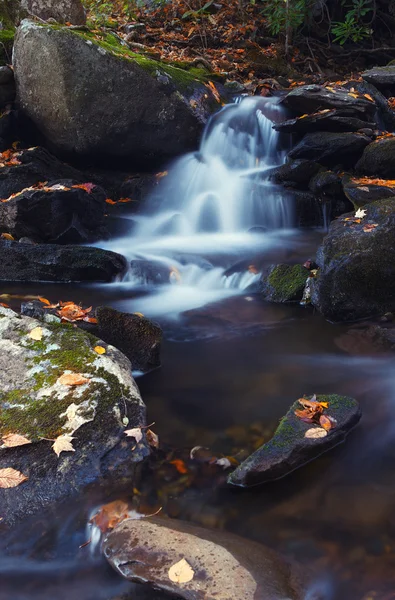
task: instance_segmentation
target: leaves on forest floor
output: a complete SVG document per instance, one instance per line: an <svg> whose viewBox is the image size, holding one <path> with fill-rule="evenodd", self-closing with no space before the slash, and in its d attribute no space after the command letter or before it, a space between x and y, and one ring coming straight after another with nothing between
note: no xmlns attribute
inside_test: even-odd
<svg viewBox="0 0 395 600"><path fill-rule="evenodd" d="M9 468L4 468L0 469L0 488L6 489L16 487L28 479L28 477L16 470L12 468L8 467Z"/></svg>

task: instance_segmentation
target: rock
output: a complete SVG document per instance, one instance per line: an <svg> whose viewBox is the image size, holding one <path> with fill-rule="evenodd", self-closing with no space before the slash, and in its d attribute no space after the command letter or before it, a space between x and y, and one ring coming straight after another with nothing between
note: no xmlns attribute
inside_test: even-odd
<svg viewBox="0 0 395 600"><path fill-rule="evenodd" d="M15 99L16 93L16 88L13 71L9 66L0 66L0 109L4 109L7 105L13 103Z"/></svg>
<svg viewBox="0 0 395 600"><path fill-rule="evenodd" d="M355 166L356 171L361 174L384 178L393 179L395 170L395 136L378 140L369 144L365 149L362 156Z"/></svg>
<svg viewBox="0 0 395 600"><path fill-rule="evenodd" d="M332 171L323 169L313 176L309 183L309 189L316 195L322 197L338 198L343 196L343 190L340 176Z"/></svg>
<svg viewBox="0 0 395 600"><path fill-rule="evenodd" d="M346 222L344 218L354 218L354 213L345 214L343 218L331 223L328 233L317 253L317 262L320 268L312 286L312 304L330 321L350 321L395 310L395 199L385 199L363 206L366 213L359 224L352 221ZM370 225L378 225L366 231L363 229Z"/></svg>
<svg viewBox="0 0 395 600"><path fill-rule="evenodd" d="M286 598L290 600L302 600L305 596L306 588L299 569L269 549L255 542L243 539L233 534L221 531L212 531L181 521L151 517L139 520L127 519L106 536L102 549L108 561L119 574L131 581L145 584L156 590L164 591L173 596L187 600L282 600ZM183 558L193 571L191 580L184 583L176 583L169 578L169 569Z"/></svg>
<svg viewBox="0 0 395 600"><path fill-rule="evenodd" d="M258 285L258 291L263 295L266 300L273 302L301 302L303 293L309 273L308 269L301 265L295 265L281 264L271 266L267 274L263 275Z"/></svg>
<svg viewBox="0 0 395 600"><path fill-rule="evenodd" d="M269 179L277 183L302 185L307 185L310 180L321 168L321 166L315 162L310 160L298 159L300 160L291 160L284 164L271 170L269 175Z"/></svg>
<svg viewBox="0 0 395 600"><path fill-rule="evenodd" d="M159 326L143 316L136 314L123 313L109 307L98 307L96 311L98 330L98 335L108 343L114 345L126 355L131 362L133 370L137 370L145 372L152 369L160 366L160 352L162 337L162 331Z"/></svg>
<svg viewBox="0 0 395 600"><path fill-rule="evenodd" d="M389 105L384 95L374 86L364 81L360 82L355 82L355 88L360 92L364 94L369 94L375 101L377 108L377 119L379 126L390 131L395 131L395 112Z"/></svg>
<svg viewBox="0 0 395 600"><path fill-rule="evenodd" d="M336 426L329 430L325 437L311 438L305 436L306 431L313 428L322 431L326 431L315 424L305 422L294 414L295 410L303 408L297 400L292 406L280 423L271 440L263 445L249 457L234 471L228 476L228 483L245 487L259 484L283 477L296 469L313 460L323 453L344 441L347 434L360 421L361 413L359 405L353 398L331 394L333 395L317 395L317 402L328 402L328 407L323 413L334 418L337 422Z"/></svg>
<svg viewBox="0 0 395 600"><path fill-rule="evenodd" d="M0 437L10 434L19 434L30 440L31 444L8 448L3 445L0 449L0 468L13 468L24 474L29 479L13 489L0 489L3 522L9 524L42 510L46 506L67 498L68 501L89 484L109 475L113 467L113 478L127 472L132 476L138 463L149 453L145 438L139 444L129 444L124 434L125 424L122 419L128 418L128 427L138 427L145 423L145 408L130 372L130 363L119 351L69 324L43 324L35 319L18 315L9 309L0 307L0 406L1 410ZM71 436L74 451L62 452L58 457L52 448L52 440L61 435ZM59 381L60 376L69 373L80 374L88 380L80 385L67 385ZM100 356L93 350L96 345L105 345L106 353ZM38 328L42 337L41 341L29 334Z"/></svg>
<svg viewBox="0 0 395 600"><path fill-rule="evenodd" d="M353 204L356 209L364 206L378 200L395 197L395 187L392 187L390 183L386 186L386 180L371 180L376 183L371 183L364 178L350 177L349 175L345 175L342 179L342 181L344 192L347 197Z"/></svg>
<svg viewBox="0 0 395 600"><path fill-rule="evenodd" d="M130 264L130 268L129 272L131 277L137 280L141 285L154 285L170 283L170 278L171 270L167 265L159 261L148 260L144 259L133 259Z"/></svg>
<svg viewBox="0 0 395 600"><path fill-rule="evenodd" d="M295 206L296 222L296 226L301 227L322 227L324 224L324 206L321 199L317 198L313 193L302 190L293 190L293 195Z"/></svg>
<svg viewBox="0 0 395 600"><path fill-rule="evenodd" d="M289 133L306 133L319 131L338 132L355 132L363 128L367 128L376 129L377 125L373 122L368 122L356 117L346 116L342 116L342 112L335 109L321 111L305 116L287 120L273 125L274 129L280 132Z"/></svg>
<svg viewBox="0 0 395 600"><path fill-rule="evenodd" d="M151 59L131 51L113 34L103 34L105 41L101 42L97 34L68 28L45 26L28 21L23 21L16 35L14 50L14 67L17 85L17 98L21 109L50 147L62 155L104 163L108 167L109 161L118 167L122 161L129 166L132 160L135 168L161 162L196 147L202 129L211 111L220 107L221 100L216 100L211 90L187 71ZM36 57L32 64L31 55Z"/></svg>
<svg viewBox="0 0 395 600"><path fill-rule="evenodd" d="M6 241L0 241L0 281L47 281L70 282L89 281L108 282L121 275L126 271L126 261L123 256L113 252L91 247L49 245L51 244L36 245Z"/></svg>
<svg viewBox="0 0 395 600"><path fill-rule="evenodd" d="M292 149L288 156L295 159L307 159L314 160L325 166L343 165L345 167L353 167L361 156L364 150L372 140L366 136L356 133L343 133L317 132L306 134L302 140Z"/></svg>
<svg viewBox="0 0 395 600"><path fill-rule="evenodd" d="M28 189L9 199L0 203L0 231L12 234L15 238L28 237L40 242L67 244L93 242L107 236L107 231L104 225L106 202L106 192L98 186L93 185L83 189L69 179L50 182L40 189Z"/></svg>
<svg viewBox="0 0 395 600"><path fill-rule="evenodd" d="M373 85L381 91L388 92L388 95L393 95L395 92L395 65L388 65L390 66L376 67L362 73L362 79L366 82Z"/></svg>
<svg viewBox="0 0 395 600"><path fill-rule="evenodd" d="M307 85L292 89L287 95L282 98L281 103L290 110L297 114L301 115L307 113L315 113L323 109L347 109L351 117L361 118L365 120L373 116L376 110L375 103L368 100L361 94L356 96L350 94L347 89L339 87L326 87L318 85Z"/></svg>
<svg viewBox="0 0 395 600"><path fill-rule="evenodd" d="M17 153L17 161L22 164L5 164L5 166L0 166L0 199L6 199L13 194L40 182L51 181L62 179L68 179L73 180L79 183L83 183L87 181L80 172L67 164L60 161L43 148L39 147L35 147L26 150L22 150ZM4 116L0 121L0 137L3 137L1 126Z"/></svg>
<svg viewBox="0 0 395 600"><path fill-rule="evenodd" d="M84 25L86 22L86 14L81 0L21 0L21 5L28 13L45 21L49 19L53 19L60 23L70 23L74 25Z"/></svg>

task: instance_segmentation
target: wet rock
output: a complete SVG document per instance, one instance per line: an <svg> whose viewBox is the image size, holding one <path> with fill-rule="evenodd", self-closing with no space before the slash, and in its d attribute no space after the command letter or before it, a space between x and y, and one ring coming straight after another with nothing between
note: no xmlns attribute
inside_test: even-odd
<svg viewBox="0 0 395 600"><path fill-rule="evenodd" d="M271 266L267 274L263 275L258 285L258 291L263 295L266 300L273 302L301 302L303 293L309 273L308 269L301 265L295 265L281 264L279 265Z"/></svg>
<svg viewBox="0 0 395 600"><path fill-rule="evenodd" d="M202 128L211 112L220 107L220 103L206 86L187 71L144 57L129 50L115 35L106 34L104 42L86 32L23 21L16 35L14 49L14 66L17 84L17 99L22 111L49 146L59 154L107 165L111 162L119 168L121 161L128 165L132 159L135 168L156 164L196 147Z"/></svg>
<svg viewBox="0 0 395 600"><path fill-rule="evenodd" d="M31 444L8 448L3 445L0 449L0 468L12 467L25 475L29 479L13 489L0 489L3 522L10 524L63 499L69 500L89 484L109 475L112 466L115 475L135 474L136 465L150 452L144 439L134 448L125 439L124 433L126 418L130 427L137 427L145 423L145 408L136 385L131 376L130 363L118 350L68 324L47 324L0 307L0 405L1 411L0 438L10 434L19 434L30 440ZM53 450L51 441L61 435L71 436L74 451L61 452L58 458ZM72 373L82 375L87 381L79 385L68 385L59 381L60 376ZM106 353L100 356L93 350L96 345L105 345ZM41 340L34 339L29 333L39 327L42 335Z"/></svg>
<svg viewBox="0 0 395 600"><path fill-rule="evenodd" d="M324 225L324 206L321 200L312 193L304 190L294 190L293 195L295 204L296 224L299 227L319 227Z"/></svg>
<svg viewBox="0 0 395 600"><path fill-rule="evenodd" d="M296 158L315 160L325 166L331 167L341 164L346 167L353 167L358 160L366 147L372 140L366 136L355 133L343 133L318 132L306 134L302 140L293 148L289 154L289 158Z"/></svg>
<svg viewBox="0 0 395 600"><path fill-rule="evenodd" d="M46 244L38 245L8 241L0 241L0 280L7 281L56 281L63 282L96 281L109 282L126 271L126 261L123 256L113 252L91 247L65 246Z"/></svg>
<svg viewBox="0 0 395 600"><path fill-rule="evenodd" d="M389 92L391 96L395 90L395 65L388 65L390 66L376 67L362 73L362 79L368 83L373 85L381 91Z"/></svg>
<svg viewBox="0 0 395 600"><path fill-rule="evenodd" d="M395 131L395 112L389 105L386 98L375 86L364 81L360 82L355 82L355 88L363 94L369 94L375 101L377 109L377 115L376 119L380 127L389 131Z"/></svg>
<svg viewBox="0 0 395 600"><path fill-rule="evenodd" d="M343 196L343 190L340 176L335 172L328 170L322 170L313 176L309 183L309 189L316 195L322 197L338 198Z"/></svg>
<svg viewBox="0 0 395 600"><path fill-rule="evenodd" d="M281 557L264 546L223 531L212 531L184 522L169 519L149 518L140 520L126 520L117 527L104 540L103 550L107 559L117 572L127 579L187 600L282 600L286 598L290 600L302 600L305 596L305 584L297 567L288 563ZM194 578L184 583L175 583L169 577L169 569L183 558L192 568Z"/></svg>
<svg viewBox="0 0 395 600"><path fill-rule="evenodd" d="M270 172L269 179L277 183L298 185L307 185L310 180L321 168L321 166L312 160L306 160L301 159L297 160L291 160L283 165L275 168Z"/></svg>
<svg viewBox="0 0 395 600"><path fill-rule="evenodd" d="M376 107L374 103L363 97L362 94L356 98L352 95L350 95L347 89L338 87L326 87L318 85L307 85L298 87L289 92L281 101L284 106L297 114L314 113L324 109L347 109L349 112L349 116L360 118L364 120L368 119L374 115Z"/></svg>
<svg viewBox="0 0 395 600"><path fill-rule="evenodd" d="M15 99L16 93L16 87L15 83L13 70L8 66L0 66L0 109L4 109L7 105L13 103Z"/></svg>
<svg viewBox="0 0 395 600"><path fill-rule="evenodd" d="M79 183L87 182L85 177L77 170L67 164L60 161L43 148L39 147L35 147L30 149L19 151L17 159L22 164L0 167L0 199L6 199L13 194L18 192L39 182L52 181L62 179L69 179ZM2 118L0 121L0 137L3 137L1 130Z"/></svg>
<svg viewBox="0 0 395 600"><path fill-rule="evenodd" d="M302 408L299 402L295 402L280 423L271 440L262 446L242 463L228 478L228 483L245 487L259 484L283 477L296 469L313 460L323 453L344 441L347 434L360 421L361 413L359 405L353 398L331 394L333 395L317 395L317 401L329 403L324 413L338 421L336 426L328 431L326 437L310 438L305 436L306 431L313 428L326 431L315 424L307 423L295 415L295 410Z"/></svg>
<svg viewBox="0 0 395 600"><path fill-rule="evenodd" d="M365 148L362 156L355 166L356 171L361 174L384 178L393 179L395 170L395 136L393 137L385 138L371 143Z"/></svg>
<svg viewBox="0 0 395 600"><path fill-rule="evenodd" d="M131 277L137 279L141 284L150 285L154 285L170 283L171 270L167 265L161 262L142 259L131 260L129 272Z"/></svg>
<svg viewBox="0 0 395 600"><path fill-rule="evenodd" d="M108 343L114 345L126 355L131 362L133 370L147 371L160 366L160 352L162 337L162 330L157 324L142 316L135 314L123 313L109 307L98 307L96 311L98 330L98 335Z"/></svg>
<svg viewBox="0 0 395 600"><path fill-rule="evenodd" d="M28 13L45 21L49 19L53 19L60 23L70 23L74 25L84 25L86 22L86 14L81 0L21 0L21 5Z"/></svg>
<svg viewBox="0 0 395 600"><path fill-rule="evenodd" d="M363 128L367 128L376 129L376 123L372 121L368 122L360 118L349 116L342 116L342 112L335 109L326 109L327 111L315 113L306 116L293 119L289 119L280 123L275 124L273 127L276 131L287 133L307 133L320 131L337 132L355 132Z"/></svg>
<svg viewBox="0 0 395 600"><path fill-rule="evenodd" d="M395 310L395 200L387 199L365 205L366 214L359 224L352 221L348 223L342 218L331 223L328 233L317 253L317 262L320 268L312 286L312 303L330 321L343 321L354 320ZM344 217L353 218L355 213L348 213ZM378 225L370 229L369 225Z"/></svg>
<svg viewBox="0 0 395 600"><path fill-rule="evenodd" d="M342 178L343 189L346 196L353 204L356 209L366 205L377 200L395 197L395 187L387 186L385 184L385 179L373 184L362 180L362 182L357 178L353 178L347 175Z"/></svg>
<svg viewBox="0 0 395 600"><path fill-rule="evenodd" d="M75 182L68 180L50 181L43 189L28 189L0 204L0 232L6 232L12 234L15 238L28 237L41 242L64 244L93 242L108 236L104 223L106 203L106 192L98 186L94 186L84 189L77 187Z"/></svg>

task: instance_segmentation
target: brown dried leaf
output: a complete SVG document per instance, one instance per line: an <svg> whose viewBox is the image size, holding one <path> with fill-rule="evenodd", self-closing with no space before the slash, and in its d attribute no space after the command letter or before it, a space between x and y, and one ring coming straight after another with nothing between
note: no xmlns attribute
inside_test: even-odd
<svg viewBox="0 0 395 600"><path fill-rule="evenodd" d="M121 500L116 500L114 501L102 506L100 510L93 516L90 522L98 527L102 533L104 533L113 528L125 519L129 517L129 512L128 514L129 507L127 503Z"/></svg>
<svg viewBox="0 0 395 600"><path fill-rule="evenodd" d="M6 489L16 487L28 479L28 477L16 470L12 468L4 468L0 470L0 488Z"/></svg>
<svg viewBox="0 0 395 600"><path fill-rule="evenodd" d="M10 434L5 435L2 439L3 445L8 448L20 446L28 444L32 443L31 442L31 441L22 435L10 433Z"/></svg>
<svg viewBox="0 0 395 600"><path fill-rule="evenodd" d="M64 374L59 377L56 383L58 383L64 385L72 386L85 384L90 382L90 379L89 379L78 373L72 373L68 374Z"/></svg>
<svg viewBox="0 0 395 600"><path fill-rule="evenodd" d="M147 441L149 445L155 448L158 448L159 446L159 439L158 435L154 433L151 429L147 429L146 434Z"/></svg>

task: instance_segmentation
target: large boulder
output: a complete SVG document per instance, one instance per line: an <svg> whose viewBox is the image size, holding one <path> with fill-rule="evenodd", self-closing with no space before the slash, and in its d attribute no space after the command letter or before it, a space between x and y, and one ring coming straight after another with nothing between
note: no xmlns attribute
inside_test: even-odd
<svg viewBox="0 0 395 600"><path fill-rule="evenodd" d="M184 522L170 519L154 518L148 518L140 520L129 519L124 521L108 534L103 545L104 554L116 571L128 580L144 584L155 590L165 591L173 597L191 600L281 600L286 598L290 600L301 600L306 597L307 578L297 566L289 563L279 555L262 545L223 531L213 531ZM177 577L177 566L180 562L181 576Z"/></svg>
<svg viewBox="0 0 395 600"><path fill-rule="evenodd" d="M0 232L7 232L15 238L29 237L39 242L43 242L67 244L93 242L107 236L107 232L104 223L106 200L106 192L98 186L91 184L78 184L69 180L52 181L43 186L28 188L21 192L0 203Z"/></svg>
<svg viewBox="0 0 395 600"><path fill-rule="evenodd" d="M320 268L316 277L312 281L312 304L330 321L345 321L358 319L395 310L395 199L385 199L363 206L367 214L360 219L355 218L354 213L350 213L331 223L328 233L317 253L317 262Z"/></svg>
<svg viewBox="0 0 395 600"><path fill-rule="evenodd" d="M289 302L301 302L307 279L309 275L309 270L301 265L297 265L280 264L271 266L268 270L262 277L260 281L257 285L257 289L267 301L282 303Z"/></svg>
<svg viewBox="0 0 395 600"><path fill-rule="evenodd" d="M86 14L81 0L21 0L21 5L28 13L45 21L49 19L54 19L60 23L70 23L74 25L84 25L86 22Z"/></svg>
<svg viewBox="0 0 395 600"><path fill-rule="evenodd" d="M376 108L374 101L370 100L359 93L351 93L347 89L340 87L321 86L316 84L297 87L292 90L282 98L281 103L291 111L298 115L303 115L307 113L315 113L323 109L338 109L347 110L348 116L360 118L364 120L368 120L374 115Z"/></svg>
<svg viewBox="0 0 395 600"><path fill-rule="evenodd" d="M84 31L39 24L24 20L17 32L14 49L14 67L17 86L17 100L23 112L50 147L65 156L86 157L92 161L130 164L132 159L135 167L142 166L147 170L147 162L160 162L196 147L202 129L211 111L221 106L220 97L215 98L212 89L186 71L132 52L114 34L106 34L103 38Z"/></svg>
<svg viewBox="0 0 395 600"><path fill-rule="evenodd" d="M335 425L328 430L313 422L307 422L310 418L300 418L294 411L303 411L303 406L299 400L294 403L281 421L272 438L244 461L228 476L228 482L234 485L245 487L259 484L282 477L302 466L343 441L348 433L360 421L361 413L359 405L353 398L333 394L314 396L314 402L322 403L322 410L323 416Z"/></svg>
<svg viewBox="0 0 395 600"><path fill-rule="evenodd" d="M309 182L309 189L317 196L323 198L333 198L340 199L343 195L340 175L332 171L323 169L315 175Z"/></svg>
<svg viewBox="0 0 395 600"><path fill-rule="evenodd" d="M373 85L381 91L388 92L391 96L395 91L395 65L387 65L389 66L375 67L362 73L362 79L366 82Z"/></svg>
<svg viewBox="0 0 395 600"><path fill-rule="evenodd" d="M314 160L325 166L332 167L336 165L342 165L345 167L353 167L361 156L364 150L372 140L364 135L356 133L315 132L306 134L300 142L289 152L289 157L295 159L305 159Z"/></svg>
<svg viewBox="0 0 395 600"><path fill-rule="evenodd" d="M291 160L280 166L272 169L269 173L269 179L277 183L293 186L306 186L312 177L317 174L322 167L317 163L313 161L300 159L301 160Z"/></svg>
<svg viewBox="0 0 395 600"><path fill-rule="evenodd" d="M126 261L124 257L116 253L97 248L66 245L20 243L6 240L0 240L0 281L45 281L72 282L89 281L108 282L114 280L116 276L121 276L126 270Z"/></svg>
<svg viewBox="0 0 395 600"><path fill-rule="evenodd" d="M15 469L27 479L15 487L4 489L0 484L0 502L3 522L8 524L39 511L58 500L70 499L88 485L111 474L133 477L137 465L149 452L145 437L138 443L124 435L125 428L141 427L145 421L145 408L136 385L131 375L130 363L119 351L69 324L46 324L28 317L18 315L9 309L0 307L0 436L2 443L0 450L0 482L7 472L2 469ZM97 346L104 348L105 353L98 355Z"/></svg>
<svg viewBox="0 0 395 600"><path fill-rule="evenodd" d="M392 136L377 140L366 147L360 159L355 166L357 172L361 174L392 179L394 178L395 168L395 136Z"/></svg>
<svg viewBox="0 0 395 600"><path fill-rule="evenodd" d="M342 183L344 192L347 197L353 204L356 209L364 206L378 200L395 197L395 187L392 182L381 179L375 179L352 177L346 174L342 179Z"/></svg>
<svg viewBox="0 0 395 600"><path fill-rule="evenodd" d="M374 121L366 122L360 118L349 116L343 116L342 110L332 109L324 109L319 112L301 116L293 119L288 119L282 122L274 124L273 127L277 131L285 133L306 133L318 131L343 132L349 131L354 132L364 128L369 128L376 129L377 125Z"/></svg>

